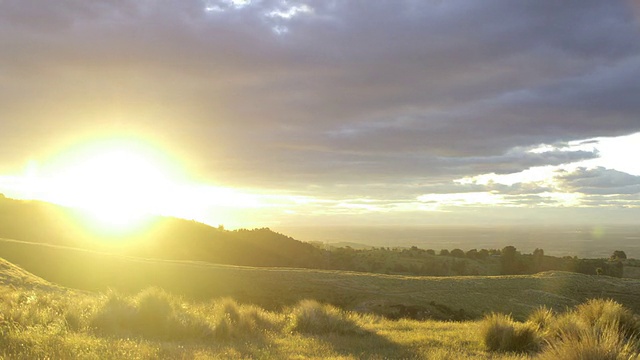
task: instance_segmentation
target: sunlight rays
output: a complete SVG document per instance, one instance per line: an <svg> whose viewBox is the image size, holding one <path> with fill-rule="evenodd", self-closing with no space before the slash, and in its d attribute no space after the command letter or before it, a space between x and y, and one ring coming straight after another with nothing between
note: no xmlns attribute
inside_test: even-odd
<svg viewBox="0 0 640 360"><path fill-rule="evenodd" d="M235 208L239 209L265 206L257 195L244 193L234 189L195 183L189 179L180 162L162 151L160 146L138 139L115 139L89 141L65 148L41 162L31 161L20 176L0 176L0 185L8 195L26 199L41 200L81 209L86 217L100 232L133 230L143 225L151 215L171 216L211 223L225 219L228 223L234 220L221 209Z"/></svg>

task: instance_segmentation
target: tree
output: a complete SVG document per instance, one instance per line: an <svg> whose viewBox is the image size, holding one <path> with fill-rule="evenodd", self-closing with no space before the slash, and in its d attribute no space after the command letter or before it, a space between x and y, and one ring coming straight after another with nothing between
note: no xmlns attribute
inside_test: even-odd
<svg viewBox="0 0 640 360"><path fill-rule="evenodd" d="M457 248L452 250L451 249L450 255L454 257L460 258L464 258L465 256L465 254L463 250Z"/></svg>
<svg viewBox="0 0 640 360"><path fill-rule="evenodd" d="M626 253L623 251L619 250L615 250L612 255L611 258L611 260L620 260L627 259Z"/></svg>
<svg viewBox="0 0 640 360"><path fill-rule="evenodd" d="M534 269L533 270L537 272L542 270L542 268L544 260L544 250L542 249L536 248L533 252L532 257L533 255L533 265Z"/></svg>
<svg viewBox="0 0 640 360"><path fill-rule="evenodd" d="M442 249L441 251L440 249L439 255L442 256L450 256L450 254L448 250L446 249Z"/></svg>
<svg viewBox="0 0 640 360"><path fill-rule="evenodd" d="M488 258L490 255L489 251L486 249L481 249L477 254L476 256L477 258L482 260Z"/></svg>
<svg viewBox="0 0 640 360"><path fill-rule="evenodd" d="M507 246L502 249L501 254L501 265L502 269L501 270L502 274L516 274L518 265L517 264L517 257L519 254L514 246Z"/></svg>
<svg viewBox="0 0 640 360"><path fill-rule="evenodd" d="M468 251L467 250L466 255L465 253L466 257L470 259L474 259L478 258L478 250L476 249L472 249Z"/></svg>

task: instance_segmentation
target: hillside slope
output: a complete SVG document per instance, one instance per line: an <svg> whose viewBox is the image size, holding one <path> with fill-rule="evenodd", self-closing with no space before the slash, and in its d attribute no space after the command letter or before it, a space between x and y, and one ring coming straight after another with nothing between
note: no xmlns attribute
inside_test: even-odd
<svg viewBox="0 0 640 360"><path fill-rule="evenodd" d="M14 265L0 259L0 275L9 285L0 285L0 358L5 359L286 359L298 358L311 359L443 359L514 359L523 357L488 352L482 345L478 322L451 322L403 320L392 321L373 316L344 312L330 306L311 301L303 301L280 312L266 311L254 306L241 305L230 299L196 302L169 294L161 289L154 288L127 295L116 292L98 293L79 292L67 289L63 292L29 286L43 282Z"/></svg>
<svg viewBox="0 0 640 360"><path fill-rule="evenodd" d="M344 308L381 313L392 317L403 316L418 318L475 318L486 312L496 311L513 314L521 318L537 307L543 305L558 309L575 305L589 298L598 297L611 298L640 313L640 281L560 272L548 272L530 276L452 277L414 277L302 269L264 268L218 265L201 262L173 261L137 258L48 245L2 239L0 243L0 253L3 258L46 280L66 287L94 291L103 291L110 288L132 293L150 286L159 286L170 292L201 300L229 296L241 302L252 303L271 309L278 309L305 299L313 299L334 304Z"/></svg>
<svg viewBox="0 0 640 360"><path fill-rule="evenodd" d="M150 217L141 228L134 230L110 229L102 224L98 224L80 210L63 207L44 202L15 200L0 196L0 238L7 238L39 243L73 247L127 255L175 260L194 260L236 265L269 266L320 267L323 257L322 251L312 245L272 231L266 228L258 229L229 231L193 221L168 217Z"/></svg>
<svg viewBox="0 0 640 360"><path fill-rule="evenodd" d="M48 291L54 291L63 290L62 288L43 279L25 270L14 264L9 262L4 259L0 258L0 286L25 289L27 290L32 289L36 289Z"/></svg>

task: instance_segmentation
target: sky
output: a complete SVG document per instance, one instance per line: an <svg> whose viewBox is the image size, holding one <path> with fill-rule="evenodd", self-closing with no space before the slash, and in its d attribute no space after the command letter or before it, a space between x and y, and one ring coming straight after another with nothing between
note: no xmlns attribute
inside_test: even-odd
<svg viewBox="0 0 640 360"><path fill-rule="evenodd" d="M135 0L74 1L0 0L0 193L17 198L36 198L72 205L88 200L117 202L111 206L131 207L130 200L161 212L233 227L292 225L376 225L542 223L635 223L640 213L640 1L465 0L429 1ZM109 158L109 165L88 166L54 165L89 153L95 144L107 144L111 152L138 148ZM64 172L66 186L52 180ZM103 193L99 199L87 195L90 191ZM141 172L146 163L153 164L151 171ZM90 182L95 188L78 189Z"/></svg>

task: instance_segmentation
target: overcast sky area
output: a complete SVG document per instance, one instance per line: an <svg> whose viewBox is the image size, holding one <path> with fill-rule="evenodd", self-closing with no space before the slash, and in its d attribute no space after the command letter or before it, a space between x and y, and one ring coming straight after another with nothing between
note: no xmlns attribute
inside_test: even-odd
<svg viewBox="0 0 640 360"><path fill-rule="evenodd" d="M350 224L469 224L512 222L638 222L640 207L640 1L539 1L483 0L412 1L128 0L78 1L0 0L0 176L0 192L14 196L16 178L29 162L44 162L49 153L63 144L106 133L150 139L164 146L202 186L210 186L209 195L186 198L196 207L209 209L209 223L235 222L239 225ZM219 194L225 188L247 201Z"/></svg>

